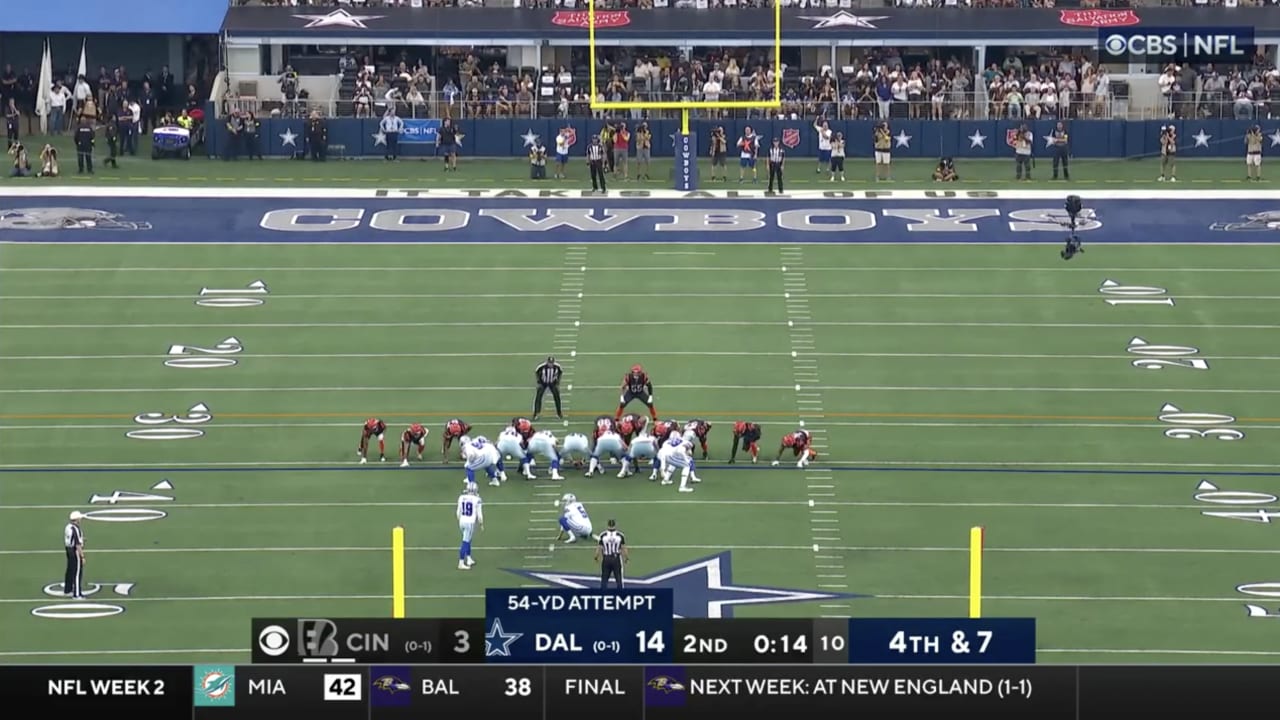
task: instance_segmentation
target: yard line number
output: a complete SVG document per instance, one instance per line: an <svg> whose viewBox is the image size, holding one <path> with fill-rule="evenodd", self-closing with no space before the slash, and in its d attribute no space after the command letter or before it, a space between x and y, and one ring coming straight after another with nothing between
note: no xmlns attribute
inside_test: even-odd
<svg viewBox="0 0 1280 720"><path fill-rule="evenodd" d="M1134 305L1151 305L1174 306L1174 299L1168 295L1168 289L1152 286L1134 286L1124 285L1113 280L1105 279L1097 291L1105 296L1104 300L1106 304L1111 306Z"/></svg>
<svg viewBox="0 0 1280 720"><path fill-rule="evenodd" d="M1150 370L1159 370L1170 367L1204 370L1209 370L1208 360L1192 356L1199 355L1199 349L1191 346L1149 344L1144 338L1135 337L1130 340L1126 350L1129 354L1141 356L1140 359L1133 360L1131 364L1136 368Z"/></svg>
<svg viewBox="0 0 1280 720"><path fill-rule="evenodd" d="M250 283L245 288L231 289L223 289L204 287L199 291L199 297L195 302L196 306L216 308L241 308L261 306L265 303L265 297L269 294L269 290L264 281L258 280Z"/></svg>
<svg viewBox="0 0 1280 720"><path fill-rule="evenodd" d="M164 361L164 366L182 369L214 369L234 366L238 364L238 359L227 356L240 354L244 349L240 339L233 337L228 337L210 347L177 344L171 345L167 353L169 358Z"/></svg>
<svg viewBox="0 0 1280 720"><path fill-rule="evenodd" d="M191 426L208 424L214 418L205 403L196 403L184 415L170 414L158 412L145 412L134 416L134 423L145 427L127 432L126 436L132 439L156 441L167 441L191 439L202 437L205 433L202 429Z"/></svg>
<svg viewBox="0 0 1280 720"><path fill-rule="evenodd" d="M1265 524L1271 524L1273 520L1280 517L1280 510L1262 507L1280 502L1277 495L1265 492L1230 490L1223 490L1207 480L1202 480L1197 486L1194 498L1198 503L1223 509L1201 510L1202 516Z"/></svg>
<svg viewBox="0 0 1280 720"><path fill-rule="evenodd" d="M1214 439L1228 441L1242 440L1246 435L1240 430L1226 426L1236 422L1235 416L1213 413L1184 412L1176 406L1167 403L1161 408L1157 417L1160 422L1175 426L1164 430L1164 437L1181 440L1192 439Z"/></svg>

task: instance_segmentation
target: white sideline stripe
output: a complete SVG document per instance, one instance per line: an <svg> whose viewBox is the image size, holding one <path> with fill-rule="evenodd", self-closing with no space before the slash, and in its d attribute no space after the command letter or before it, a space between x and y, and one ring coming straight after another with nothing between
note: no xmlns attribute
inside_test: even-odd
<svg viewBox="0 0 1280 720"><path fill-rule="evenodd" d="M1114 554L1227 555L1280 555L1280 549L1272 548L1238 549L1234 548L1152 548L1043 547L1039 548L986 548L984 552L1030 554L1071 554L1110 553ZM148 554L225 553L350 552L387 552L387 547L367 546L333 547L307 546L301 547L144 548L94 548L95 554ZM737 550L795 552L813 553L813 545L645 545L648 550ZM854 546L824 545L821 549L829 551L858 552L969 553L969 547L887 546ZM515 552L546 551L546 545L524 545L520 546L484 546L485 551L506 551ZM0 550L0 556L25 556L62 554L56 549L36 549L32 550ZM405 547L407 551L422 552L457 552L457 545ZM823 532L836 532L833 528Z"/></svg>
<svg viewBox="0 0 1280 720"><path fill-rule="evenodd" d="M818 357L849 358L978 359L1037 359L1072 360L1077 359L1100 360L1132 360L1140 357L1130 354L1070 354L978 353L831 352L819 352L802 349L800 345L812 345L813 341L793 339L799 359ZM252 360L267 359L361 359L510 357L510 353L486 352L469 353L318 353L252 354ZM0 361L32 360L37 361L60 360L130 360L169 359L173 356L157 354L88 355L16 355L0 356ZM671 351L658 349L644 354L652 356L790 357L790 352L781 351L763 352L733 351ZM1278 361L1280 357L1267 355L1225 356L1198 354L1194 357L1212 361ZM635 352L578 352L576 357L633 357ZM816 376L815 373L798 373L797 375Z"/></svg>
<svg viewBox="0 0 1280 720"><path fill-rule="evenodd" d="M464 328L497 327L521 328L536 327L559 327L562 323L553 321L505 322L462 322L440 321L436 322L409 322L255 323L251 322L195 323L101 323L79 324L0 324L0 329L24 329L47 330L72 329L178 329L201 328L403 328L448 327ZM1133 329L1132 323L1041 323L1019 322L849 321L805 321L808 327L944 327L1035 328L1074 328L1081 329L1114 328ZM785 327L785 321L723 320L673 320L667 321L627 321L627 326L686 326ZM1206 324L1184 323L1142 323L1144 328L1178 329L1199 331L1228 329L1249 330L1280 330L1280 324ZM583 321L582 326L599 326L617 329L617 321Z"/></svg>
<svg viewBox="0 0 1280 720"><path fill-rule="evenodd" d="M502 267L480 266L472 267L441 265L408 267L398 265L369 267L323 266L250 267L45 267L0 267L0 273L72 273L173 272L342 272L389 272L437 273L452 274L469 271L500 272L547 272L559 274L564 270L560 267ZM808 267L805 272L911 272L982 272L1054 273L1060 272L1115 273L1137 272L1168 273L1280 273L1280 268L1102 267L1019 267L999 266L977 267L837 266L824 264L819 267ZM778 272L776 266L658 266L652 267L630 266L593 266L592 274L603 272L624 272L630 274L638 272Z"/></svg>
<svg viewBox="0 0 1280 720"><path fill-rule="evenodd" d="M911 461L889 460L874 461L822 460L827 465L881 467L999 467L1003 468L1046 467L1143 468L1249 469L1280 469L1280 464L1262 463L1218 463L1073 461L1051 462L1032 461L1022 462L994 461ZM336 463L311 460L289 461L229 462L90 463L0 463L0 468L25 469L144 468L194 467L201 468L277 467L332 467ZM359 466L352 464L352 471L359 472Z"/></svg>
<svg viewBox="0 0 1280 720"><path fill-rule="evenodd" d="M304 386L292 387L95 388L12 388L0 389L0 394L99 394L186 393L264 392L280 393L297 392L399 392L509 392L527 390L526 386L389 386L343 387ZM1183 394L1280 394L1279 388L1146 388L963 386L821 385L816 385L811 388L826 391L860 392L867 391L922 392L1020 392L1088 393ZM663 389L715 391L766 391L795 390L795 384L767 386L757 385L665 385ZM576 386L581 390L617 390L616 385L599 386Z"/></svg>
<svg viewBox="0 0 1280 720"><path fill-rule="evenodd" d="M269 296L273 304L289 300L354 299L404 300L409 299L480 300L554 299L562 297L561 293L421 293L371 294L273 294ZM894 293L815 293L792 288L787 288L793 292L804 292L808 297L828 299L1021 299L1054 300L1105 299L1104 295L1094 294ZM46 303L53 301L119 300L130 301L161 300L194 300L193 294L171 295L0 295L0 301L35 301ZM612 293L610 297L620 299L778 299L779 293L673 293ZM1277 295L1179 295L1177 300L1272 301L1280 299ZM794 298L787 301L793 309L787 312L803 314L809 312L807 300Z"/></svg>
<svg viewBox="0 0 1280 720"><path fill-rule="evenodd" d="M1012 502L943 502L839 501L821 501L816 507L940 508L1079 509L1085 510L1116 509L1200 510L1223 506L1208 503L1194 504L1057 503L1039 502L1022 503ZM395 508L424 507L455 507L453 501L423 502L310 502L248 503L166 503L154 505L168 509L240 509L388 507ZM721 506L808 507L808 500L722 500L716 499L672 500L636 499L632 500L610 500L608 505L685 505L690 507ZM27 510L61 510L82 508L84 503L63 505L0 505L0 511ZM509 507L532 507L541 508L547 503L526 501L486 501L486 506ZM560 514L557 509L533 509L531 513ZM830 485L809 485L810 488L827 489Z"/></svg>
<svg viewBox="0 0 1280 720"><path fill-rule="evenodd" d="M199 648L195 649L158 649L142 650L136 649L120 650L0 651L0 657L50 657L73 656L124 656L147 655L186 655L251 653L248 648ZM1125 649L1119 648L1097 649L1069 649L1039 648L1036 653L1057 654L1112 654L1145 655L1244 656L1280 656L1280 651L1205 650L1181 649ZM840 608L848 606L824 605L820 607Z"/></svg>
<svg viewBox="0 0 1280 720"><path fill-rule="evenodd" d="M332 187L220 187L39 185L16 185L5 189L5 195L10 197L127 198L192 198L370 199L426 201L445 199L470 200L503 199L542 203L588 202L597 207L608 201L681 200L709 202L730 199L741 202L815 200L886 203L908 200L930 200L940 202L988 203L1000 200L1054 200L1060 205L1064 192L1055 190L943 191L907 190L841 191L803 190L781 195L768 195L763 189L721 190L704 190L693 193L670 190L621 190L603 197L580 191L550 191L564 194L541 198L546 188L522 188L505 190L453 188L424 190ZM1280 191L1260 189L1219 190L1170 188L1156 189L1074 190L1082 199L1159 200L1280 200ZM517 192L527 197L513 197Z"/></svg>

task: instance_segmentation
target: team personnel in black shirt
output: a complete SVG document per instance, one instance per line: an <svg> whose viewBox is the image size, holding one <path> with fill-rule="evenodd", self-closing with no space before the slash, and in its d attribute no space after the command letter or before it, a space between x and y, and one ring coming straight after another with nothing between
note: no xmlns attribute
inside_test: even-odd
<svg viewBox="0 0 1280 720"><path fill-rule="evenodd" d="M108 144L109 156L103 164L118 169L119 143L119 134L117 126L113 123L106 123L104 130L105 138Z"/></svg>
<svg viewBox="0 0 1280 720"><path fill-rule="evenodd" d="M648 408L651 419L656 423L657 415L653 395L653 385L641 365L636 364L622 379L620 402L615 413L615 420L620 420L628 404L635 400L640 400Z"/></svg>
<svg viewBox="0 0 1280 720"><path fill-rule="evenodd" d="M535 370L534 374L537 385L533 411L533 420L537 420L540 416L544 393L550 390L554 401L557 417L563 419L562 404L559 389L559 385L563 372L561 365L552 356L548 356L545 362L539 365Z"/></svg>
<svg viewBox="0 0 1280 720"><path fill-rule="evenodd" d="M605 150L598 136L593 136L586 150L592 185L592 192L607 193L605 165Z"/></svg>
<svg viewBox="0 0 1280 720"><path fill-rule="evenodd" d="M629 560L629 553L623 533L617 530L616 520L610 519L607 524L607 530L600 535L596 551L596 560L601 563L601 589L607 588L610 578L615 579L617 589L623 589L624 576L623 567Z"/></svg>
<svg viewBox="0 0 1280 720"><path fill-rule="evenodd" d="M446 172L457 170L457 143L458 139L457 130L454 126L451 119L445 118L438 132L438 151L444 158Z"/></svg>
<svg viewBox="0 0 1280 720"><path fill-rule="evenodd" d="M95 132L91 120L87 117L81 119L74 134L74 142L76 147L78 172L92 174L94 173L92 156L95 139Z"/></svg>
<svg viewBox="0 0 1280 720"><path fill-rule="evenodd" d="M740 446L751 454L752 463L757 463L759 450L758 443L762 435L760 426L755 423L740 421L734 425L731 455L728 461L730 464L734 463Z"/></svg>
<svg viewBox="0 0 1280 720"><path fill-rule="evenodd" d="M328 136L327 125L317 112L313 112L307 124L305 131L307 146L312 160L317 162L324 161L327 156Z"/></svg>

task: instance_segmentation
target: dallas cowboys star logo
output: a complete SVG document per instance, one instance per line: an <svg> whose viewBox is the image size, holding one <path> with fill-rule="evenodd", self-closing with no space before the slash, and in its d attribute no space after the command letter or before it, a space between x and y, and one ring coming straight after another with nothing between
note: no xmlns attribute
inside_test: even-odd
<svg viewBox="0 0 1280 720"><path fill-rule="evenodd" d="M802 19L812 21L816 23L812 29L821 29L843 27L854 27L872 29L878 29L874 22L888 18L890 16L859 16L842 10L832 15L826 16L798 16Z"/></svg>
<svg viewBox="0 0 1280 720"><path fill-rule="evenodd" d="M1194 147L1202 147L1209 148L1209 141L1212 137L1212 135L1205 133L1203 129L1200 129L1198 134L1191 136L1195 143Z"/></svg>
<svg viewBox="0 0 1280 720"><path fill-rule="evenodd" d="M1268 136L1271 141L1270 147L1280 146L1280 129L1278 129Z"/></svg>
<svg viewBox="0 0 1280 720"><path fill-rule="evenodd" d="M296 139L298 135L292 132L292 128L287 128L285 132L278 135L282 141L282 146L291 146L296 147Z"/></svg>
<svg viewBox="0 0 1280 720"><path fill-rule="evenodd" d="M693 618L732 618L734 606L745 605L774 604L869 597L864 595L830 593L733 584L732 575L731 552L727 551L662 570L650 575L626 578L628 587L669 588L673 590L675 616ZM599 588L599 576L588 574L507 570L524 577L559 587L583 589Z"/></svg>
<svg viewBox="0 0 1280 720"><path fill-rule="evenodd" d="M530 147L536 145L540 136L536 134L529 128L526 133L520 136L524 143L524 147Z"/></svg>
<svg viewBox="0 0 1280 720"><path fill-rule="evenodd" d="M371 134L372 139L373 137L375 147L381 145L386 145L386 137L385 133L380 130L378 132Z"/></svg>
<svg viewBox="0 0 1280 720"><path fill-rule="evenodd" d="M365 21L380 19L386 16L366 16L354 15L343 9L337 9L325 15L294 14L293 17L310 21L303 29L330 27L345 27L361 29L368 29Z"/></svg>
<svg viewBox="0 0 1280 720"><path fill-rule="evenodd" d="M974 134L966 137L971 143L971 148L985 148L985 141L988 137L983 135L977 129Z"/></svg>
<svg viewBox="0 0 1280 720"><path fill-rule="evenodd" d="M906 134L904 130L900 130L899 135L894 136L895 144L895 148L910 148L910 141L913 136Z"/></svg>
<svg viewBox="0 0 1280 720"><path fill-rule="evenodd" d="M1050 135L1046 135L1041 137L1045 140L1046 148L1051 148L1054 144L1054 139L1051 133Z"/></svg>
<svg viewBox="0 0 1280 720"><path fill-rule="evenodd" d="M511 656L510 645L523 636L523 633L505 633L500 619L495 618L489 631L485 636L485 657L507 657Z"/></svg>

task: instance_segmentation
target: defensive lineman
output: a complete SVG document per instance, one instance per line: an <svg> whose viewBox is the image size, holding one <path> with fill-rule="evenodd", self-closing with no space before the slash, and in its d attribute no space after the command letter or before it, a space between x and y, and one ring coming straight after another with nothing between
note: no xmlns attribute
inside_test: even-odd
<svg viewBox="0 0 1280 720"><path fill-rule="evenodd" d="M580 539L591 537L595 538L591 521L584 505L580 503L574 494L569 493L562 496L562 513L559 523L561 531L556 540L563 540L567 544L574 544Z"/></svg>
<svg viewBox="0 0 1280 720"><path fill-rule="evenodd" d="M671 476L676 468L681 468L681 480L679 492L693 492L693 488L689 486L690 481L697 484L702 481L696 476L694 461L691 452L693 446L678 434L672 434L659 451L658 460L661 466L661 485L668 485L672 484Z"/></svg>
<svg viewBox="0 0 1280 720"><path fill-rule="evenodd" d="M472 539L477 528L483 530L483 518L482 501L478 493L475 483L469 482L466 488L457 500L456 514L461 535L458 566L458 570L469 570L475 563L472 557Z"/></svg>

